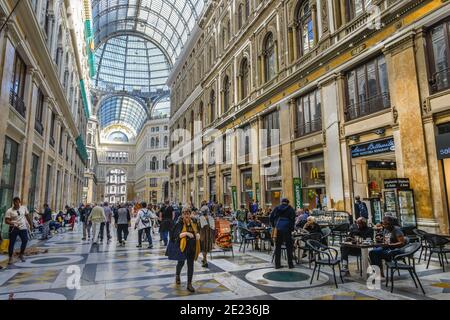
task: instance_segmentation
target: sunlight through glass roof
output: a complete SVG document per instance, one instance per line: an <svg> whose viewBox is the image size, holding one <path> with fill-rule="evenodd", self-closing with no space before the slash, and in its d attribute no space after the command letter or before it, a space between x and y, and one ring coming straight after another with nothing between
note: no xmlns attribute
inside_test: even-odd
<svg viewBox="0 0 450 320"><path fill-rule="evenodd" d="M93 23L95 35L95 44L100 45L113 35L139 33L143 34L157 43L167 52L167 56L174 62L181 51L195 25L196 22L207 0L93 0Z"/></svg>
<svg viewBox="0 0 450 320"><path fill-rule="evenodd" d="M122 91L132 92L137 90L141 93L156 93L160 90L168 90L166 83L170 70L170 64L163 52L155 44L140 37L127 35L110 38L97 49L96 54L97 73L94 80L96 88L107 92Z"/></svg>
<svg viewBox="0 0 450 320"><path fill-rule="evenodd" d="M143 103L136 99L128 96L113 96L104 100L101 105L98 112L98 117L100 125L103 129L112 124L122 124L132 129L136 134L140 131L147 120L148 115L147 114L146 109Z"/></svg>

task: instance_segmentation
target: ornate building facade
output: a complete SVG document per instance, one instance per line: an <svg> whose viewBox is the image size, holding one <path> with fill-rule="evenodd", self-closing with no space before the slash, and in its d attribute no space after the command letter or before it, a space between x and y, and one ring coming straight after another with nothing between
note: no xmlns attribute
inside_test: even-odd
<svg viewBox="0 0 450 320"><path fill-rule="evenodd" d="M175 65L169 79L171 90L171 133L183 128L185 132L171 140L171 154L185 161L172 161L170 182L173 199L198 204L202 200L216 200L228 206L236 206L257 199L263 207L277 205L282 197L288 197L298 207L325 207L354 212L354 198L359 195L376 211L377 197L386 208L385 182L391 179L405 178L414 193L413 203L416 209L419 227L444 233L449 232L449 198L450 164L437 146L436 139L450 132L450 61L449 36L450 2L443 0L415 0L411 1L381 0L291 0L279 1L257 0L219 0L210 2L184 51ZM192 137L196 138L194 150L183 154L182 149Z"/></svg>
<svg viewBox="0 0 450 320"><path fill-rule="evenodd" d="M35 209L42 212L44 203L48 203L53 210L64 210L65 205L77 206L82 200L84 170L87 160L87 153L85 145L87 120L91 109L85 80L89 78L89 66L84 29L85 13L82 1L67 1L35 0L22 2L14 9L16 1L0 1L0 75L1 79L0 98L0 164L0 200L0 221L4 221L3 216L7 208L11 207L13 197L18 196L31 212ZM7 226L3 225L3 233Z"/></svg>

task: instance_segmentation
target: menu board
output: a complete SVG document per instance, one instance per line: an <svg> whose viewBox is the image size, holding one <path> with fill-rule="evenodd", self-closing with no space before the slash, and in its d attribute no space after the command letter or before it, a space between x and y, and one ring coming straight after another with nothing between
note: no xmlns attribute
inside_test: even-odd
<svg viewBox="0 0 450 320"><path fill-rule="evenodd" d="M409 190L402 191L400 190L398 194L399 207L401 220L402 224L402 227L410 226L414 226L416 225L416 221L414 201L413 192Z"/></svg>
<svg viewBox="0 0 450 320"><path fill-rule="evenodd" d="M394 190L389 190L384 192L384 197L386 212L397 212L396 193L396 191Z"/></svg>

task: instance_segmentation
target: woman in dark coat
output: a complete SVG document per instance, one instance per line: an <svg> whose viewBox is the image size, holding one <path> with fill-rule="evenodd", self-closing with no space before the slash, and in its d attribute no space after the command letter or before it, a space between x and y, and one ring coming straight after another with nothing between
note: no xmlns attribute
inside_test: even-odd
<svg viewBox="0 0 450 320"><path fill-rule="evenodd" d="M200 251L200 238L199 229L196 223L191 219L191 212L189 208L183 208L182 215L172 230L170 242L167 248L166 255L171 260L179 261L176 267L176 284L180 286L181 282L180 275L182 270L187 260L188 276L187 290L191 292L196 292L192 285L192 282L194 270L194 263L198 258Z"/></svg>
<svg viewBox="0 0 450 320"><path fill-rule="evenodd" d="M161 236L161 240L163 240L164 244L164 246L167 246L169 238L169 232L172 230L174 223L175 214L172 206L170 206L169 201L166 201L165 205L161 208L159 215L160 221L160 229L159 231Z"/></svg>

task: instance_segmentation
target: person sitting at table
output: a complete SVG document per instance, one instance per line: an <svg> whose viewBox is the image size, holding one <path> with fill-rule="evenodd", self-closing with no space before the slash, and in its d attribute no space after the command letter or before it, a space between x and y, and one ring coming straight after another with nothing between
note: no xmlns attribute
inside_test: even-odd
<svg viewBox="0 0 450 320"><path fill-rule="evenodd" d="M400 227L394 224L396 223L393 217L389 216L384 216L382 223L383 227L383 231L381 234L376 236L377 242L383 241L383 247L376 248L369 252L369 255L371 263L379 267L381 272L381 277L385 278L384 277L383 267L382 260L390 261L392 257L398 254L402 253L402 248L407 244L407 240Z"/></svg>
<svg viewBox="0 0 450 320"><path fill-rule="evenodd" d="M252 215L248 223L247 224L247 228L253 236L259 238L260 234L253 229L262 227L262 223L258 220L256 215ZM255 249L258 250L259 250L258 240L255 243Z"/></svg>
<svg viewBox="0 0 450 320"><path fill-rule="evenodd" d="M357 219L355 224L351 225L349 232L349 237L352 238L359 237L365 239L373 239L373 229L367 225L367 219L361 217ZM361 249L357 248L352 248L345 246L341 246L340 251L341 249L342 265L342 271L348 274L348 255L357 256L361 256Z"/></svg>
<svg viewBox="0 0 450 320"><path fill-rule="evenodd" d="M320 225L317 223L315 217L311 216L309 216L303 228L305 230L309 232L310 233L322 233Z"/></svg>
<svg viewBox="0 0 450 320"><path fill-rule="evenodd" d="M253 215L247 225L247 228L250 229L254 228L258 228L262 226L261 222L258 220L256 215Z"/></svg>
<svg viewBox="0 0 450 320"><path fill-rule="evenodd" d="M308 209L302 210L304 209L298 209L297 211L298 215L296 221L296 227L299 228L303 229L303 228L307 222L308 216L309 218L309 213Z"/></svg>

